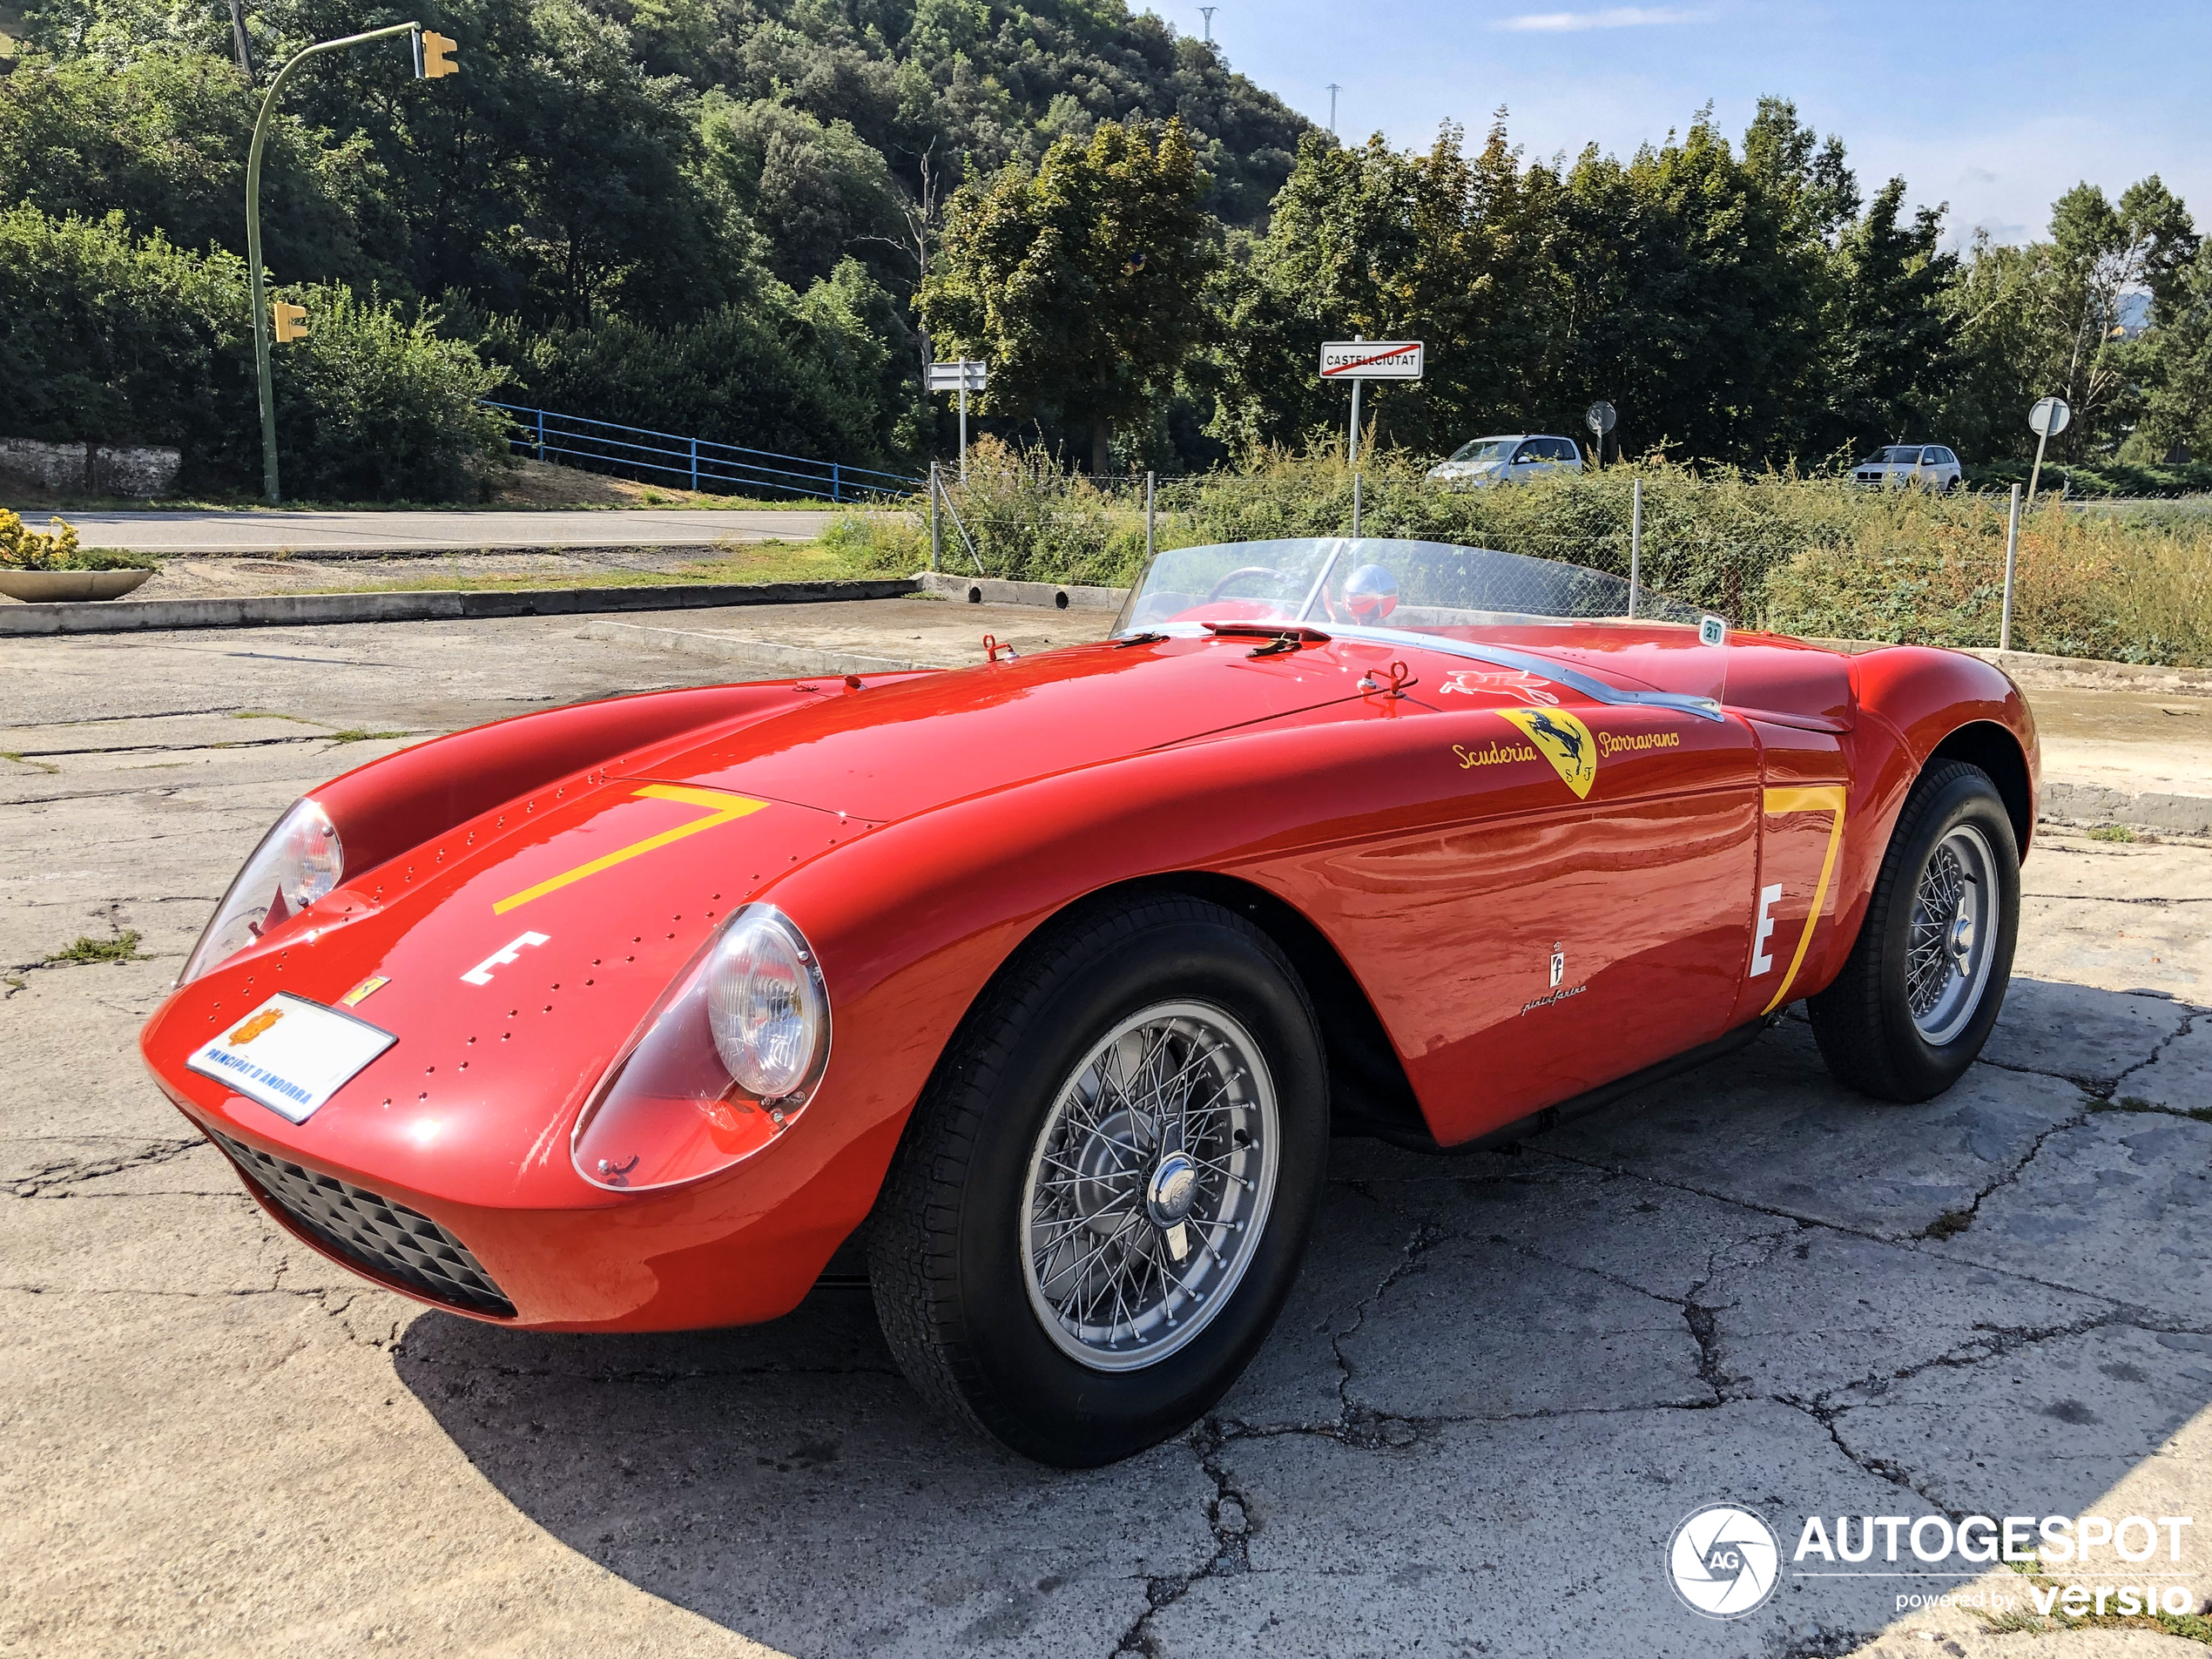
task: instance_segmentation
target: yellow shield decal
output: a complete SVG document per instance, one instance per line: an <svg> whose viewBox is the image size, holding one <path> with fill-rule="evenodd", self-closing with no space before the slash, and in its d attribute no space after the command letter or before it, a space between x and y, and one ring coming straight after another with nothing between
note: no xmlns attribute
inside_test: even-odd
<svg viewBox="0 0 2212 1659"><path fill-rule="evenodd" d="M1559 708L1501 709L1494 711L1522 731L1578 798L1586 799L1594 782L1597 765L1596 744L1590 729L1575 715Z"/></svg>

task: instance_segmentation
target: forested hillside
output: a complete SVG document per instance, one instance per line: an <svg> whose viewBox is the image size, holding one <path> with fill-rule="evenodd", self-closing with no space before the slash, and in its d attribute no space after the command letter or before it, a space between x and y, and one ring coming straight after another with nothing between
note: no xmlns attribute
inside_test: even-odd
<svg viewBox="0 0 2212 1659"><path fill-rule="evenodd" d="M2056 203L2048 241L1947 252L1945 212L1899 180L1859 180L1844 147L1770 98L1739 138L1703 115L1635 155L1531 160L1503 118L1475 146L1449 125L1426 147L1339 143L1231 71L1217 49L1112 0L446 0L418 13L305 0L245 1L242 48L224 0L32 0L12 71L0 76L0 369L10 435L182 442L192 489L247 489L255 473L250 321L240 301L243 174L253 118L273 67L307 43L415 16L460 42L458 76L415 81L401 40L317 60L287 84L264 173L265 254L276 281L336 325L278 354L287 471L380 495L459 489L497 434L462 411L486 391L596 417L877 465L920 466L946 437L917 373L929 355L984 354L995 365L981 424L1093 469L1193 469L1340 432L1345 392L1315 382L1317 343L1357 333L1427 340L1429 378L1370 401L1379 441L1431 454L1485 430L1578 430L1588 401L1613 401L1624 447L1702 462L1819 468L1880 441L1926 437L1986 462L2021 453L2027 402L2058 391L2080 411L2064 454L2143 462L2212 447L2212 248L2155 177L2114 200L2084 185ZM366 446L433 455L449 429L449 464L395 464Z"/></svg>

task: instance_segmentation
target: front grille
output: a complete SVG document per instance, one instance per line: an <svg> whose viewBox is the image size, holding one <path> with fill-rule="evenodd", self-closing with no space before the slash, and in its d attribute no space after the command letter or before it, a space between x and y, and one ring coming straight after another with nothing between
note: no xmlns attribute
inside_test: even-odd
<svg viewBox="0 0 2212 1659"><path fill-rule="evenodd" d="M371 1273L402 1285L439 1302L477 1312L512 1318L516 1310L465 1246L437 1223L407 1206L210 1131L253 1185L316 1242Z"/></svg>

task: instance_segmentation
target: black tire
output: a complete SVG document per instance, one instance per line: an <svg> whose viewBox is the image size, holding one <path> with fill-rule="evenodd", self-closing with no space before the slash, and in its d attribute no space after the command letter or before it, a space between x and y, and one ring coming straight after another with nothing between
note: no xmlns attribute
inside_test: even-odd
<svg viewBox="0 0 2212 1659"><path fill-rule="evenodd" d="M2017 940L2020 891L2018 850L2011 818L1988 774L1965 762L1944 761L1931 765L1914 785L1892 833L1859 934L1841 974L1830 987L1809 999L1807 1010L1824 1062L1840 1081L1870 1096L1912 1103L1931 1098L1953 1085L1979 1055L2001 1009ZM1962 832L1977 837L1989 853L1996 929L1974 1002L1937 1042L1916 1022L1909 987L1916 896L1932 857Z"/></svg>
<svg viewBox="0 0 2212 1659"><path fill-rule="evenodd" d="M1329 1129L1326 1074L1318 1024L1303 985L1274 941L1233 912L1180 894L1153 893L1081 906L1024 947L963 1021L908 1124L869 1227L869 1275L880 1325L900 1367L927 1400L1018 1452L1055 1467L1093 1467L1129 1455L1184 1429L1219 1399L1264 1341L1292 1285L1323 1188ZM1143 1012L1177 998L1229 1013L1258 1047L1271 1081L1278 1135L1272 1194L1238 1276L1204 1315L1170 1355L1137 1369L1097 1370L1066 1353L1033 1301L1024 1192L1062 1090L1103 1039Z"/></svg>

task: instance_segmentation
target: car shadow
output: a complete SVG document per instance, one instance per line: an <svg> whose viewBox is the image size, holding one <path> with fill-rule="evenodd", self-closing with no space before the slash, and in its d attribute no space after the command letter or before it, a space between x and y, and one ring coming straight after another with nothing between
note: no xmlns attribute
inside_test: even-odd
<svg viewBox="0 0 2212 1659"><path fill-rule="evenodd" d="M2114 1065L2192 1017L2186 1005L2022 980L1985 1064L1939 1101L1904 1107L1866 1102L1829 1082L1802 1022L1787 1022L1737 1055L1644 1091L1515 1153L1427 1159L1364 1141L1337 1143L1330 1197L1296 1296L1267 1348L1210 1428L1106 1470L1068 1474L1033 1465L933 1415L896 1371L864 1288L825 1285L774 1324L721 1332L611 1337L538 1335L424 1312L394 1350L396 1373L484 1477L536 1524L613 1575L753 1640L809 1659L895 1652L1115 1650L1196 1575L1231 1617L1240 1575L1271 1564L1269 1608L1293 1615L1308 1593L1361 1628L1403 1599L1388 1554L1480 1521L1513 1536L1466 1547L1555 1562L1597 1530L1627 1545L1578 1571L1636 1617L1576 1629L1584 1653L1646 1649L1648 1618L1676 1612L1655 1577L1666 1531L1691 1500L1760 1499L1790 1513L2077 1514L2138 1472L2212 1402L2212 1333L2195 1270L2175 1278L2182 1253L2212 1260L2212 1126L2168 1112L2104 1109ZM1524 1608L1494 1579L1432 1584L1431 1619L1507 1652L1541 1649ZM1588 1432L1587 1514L1532 1519L1507 1494L1556 1478L1562 1445ZM1366 1565L1323 1557L1298 1588L1300 1507L1316 1528L1351 1533L1393 1520ZM1378 1506L1333 1496L1359 1460L1410 1459ZM1657 1491L1610 1467L1643 1435L1677 1461ZM1886 1621L1875 1596L1836 1595L1835 1618L1868 1635ZM1217 1507L1231 1492L1250 1509L1250 1537ZM1575 1390L1610 1390L1600 1410L1576 1415Z"/></svg>

